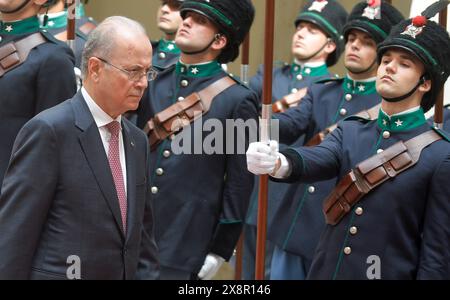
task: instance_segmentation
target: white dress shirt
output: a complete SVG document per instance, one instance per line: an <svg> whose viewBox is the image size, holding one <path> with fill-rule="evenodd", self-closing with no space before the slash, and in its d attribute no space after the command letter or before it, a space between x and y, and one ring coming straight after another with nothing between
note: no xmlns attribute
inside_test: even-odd
<svg viewBox="0 0 450 300"><path fill-rule="evenodd" d="M102 141L105 151L107 157L108 155L109 147L109 143L111 136L110 132L105 126L112 122L117 121L121 125L121 115L116 119L114 119L101 109L88 93L84 87L81 90L82 95L91 113L98 128ZM127 175L125 155L123 135L122 130L120 135L119 133L119 147L120 161L124 182L125 189L125 193L127 193Z"/></svg>

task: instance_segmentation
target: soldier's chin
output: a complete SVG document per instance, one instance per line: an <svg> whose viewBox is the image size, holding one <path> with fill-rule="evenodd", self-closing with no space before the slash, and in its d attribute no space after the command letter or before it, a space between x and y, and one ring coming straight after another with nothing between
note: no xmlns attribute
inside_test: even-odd
<svg viewBox="0 0 450 300"><path fill-rule="evenodd" d="M396 98L402 95L395 91L392 91L392 89L382 85L378 85L380 86L377 86L377 92L383 99L387 99Z"/></svg>
<svg viewBox="0 0 450 300"><path fill-rule="evenodd" d="M346 69L352 73L358 74L365 70L365 68L364 68L359 65L355 65L351 63L346 63L345 65Z"/></svg>
<svg viewBox="0 0 450 300"><path fill-rule="evenodd" d="M308 58L308 53L304 53L306 52L302 49L300 48L294 48L293 53L294 57L298 60L302 61Z"/></svg>

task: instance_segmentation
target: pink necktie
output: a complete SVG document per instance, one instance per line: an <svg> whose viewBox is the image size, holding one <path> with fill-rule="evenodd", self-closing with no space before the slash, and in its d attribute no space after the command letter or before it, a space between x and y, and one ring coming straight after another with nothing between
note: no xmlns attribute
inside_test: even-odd
<svg viewBox="0 0 450 300"><path fill-rule="evenodd" d="M107 128L111 134L109 145L108 158L110 167L113 177L119 202L124 232L126 232L127 208L127 198L125 190L123 175L120 161L119 144L119 136L121 129L119 122L114 121L106 125L106 129Z"/></svg>

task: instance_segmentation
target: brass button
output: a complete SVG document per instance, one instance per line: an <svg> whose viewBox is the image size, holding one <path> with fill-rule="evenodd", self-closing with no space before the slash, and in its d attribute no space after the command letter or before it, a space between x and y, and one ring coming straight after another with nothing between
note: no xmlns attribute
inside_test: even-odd
<svg viewBox="0 0 450 300"><path fill-rule="evenodd" d="M180 97L179 96L178 101L184 101L186 99L184 97Z"/></svg>
<svg viewBox="0 0 450 300"><path fill-rule="evenodd" d="M362 207L357 207L355 211L356 215L361 216L362 215L364 211Z"/></svg>
<svg viewBox="0 0 450 300"><path fill-rule="evenodd" d="M171 156L171 152L169 150L165 150L163 153L163 155L165 158L169 158Z"/></svg>
<svg viewBox="0 0 450 300"><path fill-rule="evenodd" d="M346 255L350 255L352 251L351 247L346 247L344 248L344 252Z"/></svg>
<svg viewBox="0 0 450 300"><path fill-rule="evenodd" d="M351 94L346 94L345 97L346 101L351 101L353 97Z"/></svg>
<svg viewBox="0 0 450 300"><path fill-rule="evenodd" d="M305 71L305 73L309 75L310 73L311 75L311 71L312 72L310 68L306 68Z"/></svg>
<svg viewBox="0 0 450 300"><path fill-rule="evenodd" d="M391 133L388 131L384 131L383 134L383 138L385 139L389 139L391 137Z"/></svg>
<svg viewBox="0 0 450 300"><path fill-rule="evenodd" d="M298 89L294 88L291 90L291 94L292 92L293 94L298 92Z"/></svg>
<svg viewBox="0 0 450 300"><path fill-rule="evenodd" d="M298 75L296 76L298 77L296 77L298 81L299 81L303 80L303 76L300 74Z"/></svg>
<svg viewBox="0 0 450 300"><path fill-rule="evenodd" d="M308 189L308 191L311 195L312 194L315 192L315 187L314 186L310 186Z"/></svg>
<svg viewBox="0 0 450 300"><path fill-rule="evenodd" d="M162 52L160 53L158 54L160 55L158 55L160 59L165 59L166 58L166 54Z"/></svg>
<svg viewBox="0 0 450 300"><path fill-rule="evenodd" d="M349 231L350 231L350 234L355 235L356 235L358 231L357 227L353 227L355 226L351 227Z"/></svg>
<svg viewBox="0 0 450 300"><path fill-rule="evenodd" d="M157 187L151 187L151 190L152 194L157 194L159 190L158 189Z"/></svg>
<svg viewBox="0 0 450 300"><path fill-rule="evenodd" d="M182 80L181 82L181 86L183 87L187 87L189 84L190 83L186 80Z"/></svg>
<svg viewBox="0 0 450 300"><path fill-rule="evenodd" d="M2 37L0 35L0 43L2 41Z"/></svg>
<svg viewBox="0 0 450 300"><path fill-rule="evenodd" d="M378 149L377 152L377 154L379 154L383 152L385 150L381 149Z"/></svg>
<svg viewBox="0 0 450 300"><path fill-rule="evenodd" d="M347 115L347 110L343 108L340 110L340 115L343 116Z"/></svg>
<svg viewBox="0 0 450 300"><path fill-rule="evenodd" d="M162 176L164 174L164 170L162 168L158 168L156 171L156 173L158 176Z"/></svg>

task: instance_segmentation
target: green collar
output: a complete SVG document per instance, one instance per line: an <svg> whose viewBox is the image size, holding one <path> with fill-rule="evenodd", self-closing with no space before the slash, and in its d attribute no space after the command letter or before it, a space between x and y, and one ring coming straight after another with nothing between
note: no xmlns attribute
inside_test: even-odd
<svg viewBox="0 0 450 300"><path fill-rule="evenodd" d="M316 67L312 67L302 66L294 62L291 66L291 73L294 77L300 75L301 75L305 77L312 76L312 77L323 76L328 74L328 69L326 64Z"/></svg>
<svg viewBox="0 0 450 300"><path fill-rule="evenodd" d="M348 94L365 95L369 95L377 93L376 90L376 80L371 81L367 82L361 82L355 81L346 76L344 79L343 84L343 88L345 93Z"/></svg>
<svg viewBox="0 0 450 300"><path fill-rule="evenodd" d="M176 74L179 75L183 75L196 78L197 77L206 77L215 75L219 73L223 70L220 64L216 61L210 62L210 63L194 65L186 65L178 61L176 67Z"/></svg>
<svg viewBox="0 0 450 300"><path fill-rule="evenodd" d="M39 26L39 20L37 16L34 16L23 20L12 22L4 22L0 21L0 34L9 35L15 35L33 33L39 31L40 27Z"/></svg>
<svg viewBox="0 0 450 300"><path fill-rule="evenodd" d="M176 45L174 41L170 41L163 39L162 38L159 42L158 47L159 50L164 52L167 53L180 54L181 52L177 45Z"/></svg>
<svg viewBox="0 0 450 300"><path fill-rule="evenodd" d="M419 127L423 125L427 122L422 107L418 110L410 113L402 114L390 117L380 109L378 120L378 126L384 131L398 132L410 130Z"/></svg>
<svg viewBox="0 0 450 300"><path fill-rule="evenodd" d="M52 16L53 15L49 15L48 21L46 26L42 26L43 29L55 29L66 28L67 26L67 12L65 11L66 12L56 13Z"/></svg>

